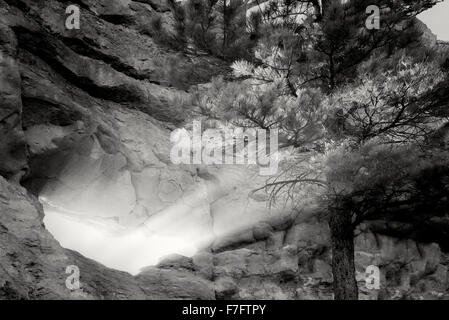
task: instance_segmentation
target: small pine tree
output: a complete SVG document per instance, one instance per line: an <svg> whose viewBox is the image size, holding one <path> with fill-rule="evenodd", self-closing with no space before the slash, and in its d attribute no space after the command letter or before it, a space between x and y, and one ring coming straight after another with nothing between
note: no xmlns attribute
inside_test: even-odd
<svg viewBox="0 0 449 320"><path fill-rule="evenodd" d="M251 59L251 49L256 40L258 29L258 19L253 17L247 25L246 12L246 0L188 0L179 4L173 3L173 8L176 25L177 38L189 48L197 51L201 51L214 56L227 60L232 61L239 58Z"/></svg>

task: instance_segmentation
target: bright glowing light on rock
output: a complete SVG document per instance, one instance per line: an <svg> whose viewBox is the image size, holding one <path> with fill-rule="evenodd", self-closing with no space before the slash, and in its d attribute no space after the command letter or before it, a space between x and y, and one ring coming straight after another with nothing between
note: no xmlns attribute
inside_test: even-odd
<svg viewBox="0 0 449 320"><path fill-rule="evenodd" d="M76 195L80 193L69 189L59 190L42 194L40 199L44 206L45 215L44 222L47 228L63 247L74 250L111 268L137 274L145 267L157 264L161 258L173 254L192 256L200 250L213 244L217 237L224 237L246 228L250 228L259 221L267 217L269 211L264 201L258 201L248 198L248 192L254 188L256 177L264 181L264 177L258 177L256 166L251 170L246 166L231 165L217 168L211 173L205 168L197 172L198 176L193 184L179 196L163 198L167 201L164 208L148 215L147 213L151 208L137 210L141 205L136 204L133 211L116 215L115 211L108 215L102 210L97 210L98 204L92 203L90 210L87 201L77 202ZM99 188L98 192L104 191L102 198L114 199L116 188ZM82 204L80 212L76 211L77 203ZM148 185L153 182L149 178ZM142 210L146 213L139 214Z"/></svg>
<svg viewBox="0 0 449 320"><path fill-rule="evenodd" d="M171 226L171 231L178 234L178 237L171 235L167 236L149 233L145 228L132 229L127 232L120 233L105 225L101 228L91 223L92 221L85 221L69 216L46 205L44 222L47 228L60 243L63 247L72 249L111 268L126 271L132 274L137 274L142 267L156 264L160 258L172 253L176 253L188 256L192 256L198 251L194 244L186 241L184 226L180 225L176 226Z"/></svg>

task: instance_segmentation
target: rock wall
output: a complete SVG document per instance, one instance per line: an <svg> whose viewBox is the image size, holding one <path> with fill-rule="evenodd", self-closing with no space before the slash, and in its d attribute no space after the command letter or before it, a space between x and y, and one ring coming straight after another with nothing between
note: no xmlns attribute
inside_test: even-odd
<svg viewBox="0 0 449 320"><path fill-rule="evenodd" d="M170 130L185 123L183 108L189 107L188 86L206 82L214 75L227 73L227 66L212 57L196 57L177 52L158 44L151 20L160 19L165 32L172 32L172 18L168 3L162 0L133 1L129 0L73 0L81 9L81 29L68 31L65 27L65 9L72 1L0 0L0 176L0 229L0 299L57 299L332 299L331 254L327 227L319 219L313 206L299 216L288 208L280 207L270 211L265 196L249 196L249 192L265 180L253 168L242 166L219 167L177 166L169 162ZM436 243L424 243L372 233L365 225L356 241L356 259L361 298L446 298L448 257ZM62 248L45 227L43 205L52 210L115 232L129 231L172 236L182 229L183 241L190 242L201 250L190 257L173 255L132 275L106 267L73 251ZM367 290L365 283L365 270L370 264L381 268L381 290ZM81 289L68 290L66 268L75 264L80 270ZM135 265L142 265L147 257L142 257Z"/></svg>
<svg viewBox="0 0 449 320"><path fill-rule="evenodd" d="M10 184L4 179L0 177L0 267L0 299L179 299L183 298L200 299L211 299L215 298L213 286L210 282L189 272L173 270L158 269L142 272L138 277L134 277L127 273L107 268L70 250L63 249L44 227L42 222L43 214L42 207L24 188ZM66 273L66 268L73 265L79 267L80 277L80 288L75 290L69 290L66 284L67 279L71 273Z"/></svg>
<svg viewBox="0 0 449 320"><path fill-rule="evenodd" d="M202 251L191 258L180 256L167 257L156 266L146 268L136 276L107 268L75 252L61 248L42 224L43 213L41 205L23 188L12 184L0 177L0 267L0 298L5 299L332 299L329 241L328 231L324 224L314 221L295 220L290 216L260 223L245 232L247 239L232 236L215 244L214 251ZM411 240L403 240L365 233L356 240L356 261L362 298L370 299L387 298L441 299L446 297L448 260L437 244L419 244ZM381 268L381 290L366 290L364 274L367 266L374 264ZM66 286L67 277L66 268L72 265L79 267L81 287L77 290L69 290Z"/></svg>
<svg viewBox="0 0 449 320"><path fill-rule="evenodd" d="M22 111L21 94L21 82L20 75L17 63L17 41L14 34L10 28L4 25L0 25L0 43L2 44L0 54L0 100L2 104L0 111L0 131L2 138L0 145L0 174L18 181L27 169L27 156L25 139L21 124Z"/></svg>

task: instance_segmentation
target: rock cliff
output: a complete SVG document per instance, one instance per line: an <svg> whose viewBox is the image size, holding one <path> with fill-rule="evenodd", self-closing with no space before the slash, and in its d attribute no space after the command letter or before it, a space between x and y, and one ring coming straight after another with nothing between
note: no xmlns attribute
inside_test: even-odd
<svg viewBox="0 0 449 320"><path fill-rule="evenodd" d="M73 0L0 0L0 189L0 299L328 299L332 299L329 233L313 206L298 215L288 208L269 210L265 196L249 196L249 192L264 181L253 168L242 166L204 168L200 166L173 165L169 159L171 130L186 123L185 110L190 108L189 86L208 82L212 76L227 73L226 64L214 58L193 56L174 51L158 43L151 21L160 18L165 32L172 32L172 17L168 2L161 0ZM448 257L438 243L425 243L370 231L370 225L365 225L356 240L356 261L362 298L446 298ZM151 253L122 255L133 262L132 274L123 271L125 262L107 258L98 262L69 249L70 245L57 242L49 231L51 224L46 219L53 211L77 222L81 221L118 234L118 239L127 239L128 231L151 235L172 237L182 235L181 240L200 249L186 256L172 254L155 264ZM368 290L365 283L365 271L368 265L380 266L382 290ZM81 10L80 30L65 29L66 7L75 3ZM78 266L80 273L81 288L71 290L66 286L68 266ZM120 250L116 245L103 239L98 244L102 251Z"/></svg>

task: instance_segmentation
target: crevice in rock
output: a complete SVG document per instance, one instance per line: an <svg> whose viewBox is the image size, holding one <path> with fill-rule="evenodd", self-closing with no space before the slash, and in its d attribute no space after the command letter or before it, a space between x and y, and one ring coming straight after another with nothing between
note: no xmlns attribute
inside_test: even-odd
<svg viewBox="0 0 449 320"><path fill-rule="evenodd" d="M106 21L116 25L131 25L135 22L133 17L124 15L116 14L102 14L98 17Z"/></svg>
<svg viewBox="0 0 449 320"><path fill-rule="evenodd" d="M26 14L27 13L29 13L31 9L30 9L26 3L20 0L3 0L9 5L15 7Z"/></svg>
<svg viewBox="0 0 449 320"><path fill-rule="evenodd" d="M148 5L155 11L161 13L170 12L171 10L167 5L167 8L165 10L161 7L163 6L156 5L153 1L149 0L134 0L133 2L141 3L144 4Z"/></svg>
<svg viewBox="0 0 449 320"><path fill-rule="evenodd" d="M24 130L34 125L41 124L51 124L59 126L66 126L71 125L76 122L83 119L83 115L78 111L71 108L62 108L61 106L49 101L33 97L26 97L22 96L22 126Z"/></svg>
<svg viewBox="0 0 449 320"><path fill-rule="evenodd" d="M139 71L132 67L122 62L119 58L107 55L100 51L95 49L96 45L93 41L87 38L83 38L83 40L76 38L61 37L62 42L75 52L79 54L96 60L100 60L110 65L114 69L119 72L123 73L128 76L137 80L146 80L152 83L160 85L160 81L151 80L151 76L147 72L143 72Z"/></svg>
<svg viewBox="0 0 449 320"><path fill-rule="evenodd" d="M13 111L9 114L0 119L0 124L8 124L12 127L13 127L18 124L18 123L20 120L20 113L17 111ZM11 124L11 119L13 120Z"/></svg>
<svg viewBox="0 0 449 320"><path fill-rule="evenodd" d="M90 11L90 7L82 0L56 0L62 3L67 3L68 5L71 4L75 4L85 9Z"/></svg>
<svg viewBox="0 0 449 320"><path fill-rule="evenodd" d="M85 91L94 97L106 100L110 100L116 102L135 102L144 100L142 95L132 90L125 85L120 85L108 87L101 87L96 84L89 78L81 76L75 74L61 63L56 57L58 56L55 39L50 39L45 35L30 31L22 27L12 27L18 39L20 47L36 55L50 65L54 70L60 74L67 80L76 86ZM41 43L46 43L46 46L42 46Z"/></svg>

